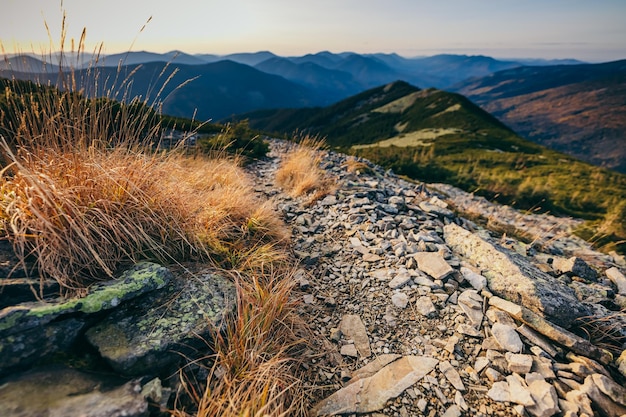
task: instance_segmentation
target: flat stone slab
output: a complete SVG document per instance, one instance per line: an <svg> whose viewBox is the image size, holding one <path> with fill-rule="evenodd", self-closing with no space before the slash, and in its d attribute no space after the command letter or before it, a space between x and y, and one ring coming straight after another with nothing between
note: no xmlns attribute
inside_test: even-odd
<svg viewBox="0 0 626 417"><path fill-rule="evenodd" d="M313 415L319 416L369 413L383 409L388 400L398 396L425 376L437 366L438 360L430 357L406 356L389 364L370 377L359 379L336 392L314 407Z"/></svg>
<svg viewBox="0 0 626 417"><path fill-rule="evenodd" d="M363 358L371 357L371 350L367 333L365 326L361 319L358 315L344 315L340 324L340 329L346 338L354 341L354 344L359 355Z"/></svg>
<svg viewBox="0 0 626 417"><path fill-rule="evenodd" d="M97 325L89 329L86 334L87 339L117 372L124 375L141 375L154 373L181 359L179 352L187 346L200 344L200 337L209 337L211 328L222 328L224 315L234 310L235 302L235 288L233 283L226 278L209 270L195 270L192 276L184 276L176 278L173 284L149 302L131 302L118 309Z"/></svg>
<svg viewBox="0 0 626 417"><path fill-rule="evenodd" d="M417 262L419 269L435 279L442 279L454 271L452 268L438 252L418 252L413 255Z"/></svg>
<svg viewBox="0 0 626 417"><path fill-rule="evenodd" d="M577 318L590 315L589 309L578 300L573 290L560 281L537 268L520 255L508 252L503 248L484 239L453 223L444 226L444 236L447 244L456 252L468 259L482 270L484 275L487 279L489 289L495 294L517 304L522 305L563 327L569 328Z"/></svg>

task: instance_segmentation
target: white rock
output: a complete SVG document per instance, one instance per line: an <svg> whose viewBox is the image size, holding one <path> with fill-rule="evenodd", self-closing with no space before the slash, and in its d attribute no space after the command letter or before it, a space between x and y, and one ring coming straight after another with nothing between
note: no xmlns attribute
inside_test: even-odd
<svg viewBox="0 0 626 417"><path fill-rule="evenodd" d="M536 404L525 408L531 415L538 417L550 417L561 411L558 404L558 397L555 388L550 384L544 381L537 380L528 385L528 389L530 390L532 397Z"/></svg>
<svg viewBox="0 0 626 417"><path fill-rule="evenodd" d="M510 401L524 406L532 406L536 404L532 397L531 393L527 387L525 382L517 374L513 374L506 377L506 380L508 384L510 397Z"/></svg>
<svg viewBox="0 0 626 417"><path fill-rule="evenodd" d="M371 413L382 409L390 398L394 398L401 394L407 389L433 370L439 361L429 357L407 356L390 363L371 377L357 380L336 392L315 406L313 414L319 416L331 415Z"/></svg>
<svg viewBox="0 0 626 417"><path fill-rule="evenodd" d="M418 312L424 316L429 317L435 316L437 314L437 310L431 300L429 296L422 296L416 300L415 307Z"/></svg>
<svg viewBox="0 0 626 417"><path fill-rule="evenodd" d="M435 279L442 279L454 271L452 268L438 252L419 252L413 255L417 262L419 269Z"/></svg>
<svg viewBox="0 0 626 417"><path fill-rule="evenodd" d="M460 267L460 271L463 276L470 284L475 290L480 291L487 287L487 278L481 275L466 267Z"/></svg>
<svg viewBox="0 0 626 417"><path fill-rule="evenodd" d="M389 287L392 289L397 289L402 287L409 283L411 281L411 277L407 272L403 272L398 274L389 282Z"/></svg>
<svg viewBox="0 0 626 417"><path fill-rule="evenodd" d="M514 373L525 374L530 372L533 364L533 360L532 356L523 354L518 354L507 352L505 355L508 365L508 370Z"/></svg>
<svg viewBox="0 0 626 417"><path fill-rule="evenodd" d="M404 309L407 305L409 300L408 296L404 293L402 292L398 292L393 294L391 300L394 306L400 308Z"/></svg>
<svg viewBox="0 0 626 417"><path fill-rule="evenodd" d="M442 417L460 417L461 415L461 411L457 405L455 404L453 405L451 405L445 412Z"/></svg>
<svg viewBox="0 0 626 417"><path fill-rule="evenodd" d="M487 393L487 396L493 400L499 402L506 402L510 401L510 396L509 387L508 383L504 381L495 382L491 388Z"/></svg>
<svg viewBox="0 0 626 417"><path fill-rule="evenodd" d="M369 340L365 326L358 315L343 315L340 325L340 329L347 339L353 340L356 348L361 357L368 357L371 355L371 351L369 343Z"/></svg>
<svg viewBox="0 0 626 417"><path fill-rule="evenodd" d="M518 334L513 327L505 324L498 323L494 323L492 327L492 334L500 346L504 349L510 352L517 353L522 352L524 346Z"/></svg>
<svg viewBox="0 0 626 417"><path fill-rule="evenodd" d="M356 348L354 344L346 344L341 347L340 351L341 355L346 356L354 357L358 357L358 353Z"/></svg>
<svg viewBox="0 0 626 417"><path fill-rule="evenodd" d="M618 293L622 295L626 295L626 277L617 267L612 267L605 271L606 276L615 284L618 290Z"/></svg>
<svg viewBox="0 0 626 417"><path fill-rule="evenodd" d="M468 411L469 408L466 402L465 401L463 396L460 391L456 391L455 396L455 404L459 406L463 411Z"/></svg>
<svg viewBox="0 0 626 417"><path fill-rule="evenodd" d="M453 386L453 387L459 391L465 391L465 387L458 372L456 370L451 364L451 363L447 361L443 361L439 363L439 369Z"/></svg>
<svg viewBox="0 0 626 417"><path fill-rule="evenodd" d="M483 300L481 295L477 291L473 290L466 290L461 293L458 298L458 305L468 317L472 323L475 327L479 327L482 322L484 316L483 313L483 305L482 307Z"/></svg>
<svg viewBox="0 0 626 417"><path fill-rule="evenodd" d="M483 356L477 358L475 363L474 368L477 373L480 373L484 368L490 364L490 360Z"/></svg>

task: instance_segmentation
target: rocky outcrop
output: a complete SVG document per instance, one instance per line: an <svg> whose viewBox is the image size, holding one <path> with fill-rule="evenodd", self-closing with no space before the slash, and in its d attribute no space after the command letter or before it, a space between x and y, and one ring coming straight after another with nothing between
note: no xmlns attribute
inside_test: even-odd
<svg viewBox="0 0 626 417"><path fill-rule="evenodd" d="M155 296L128 303L120 308L86 332L87 340L95 347L114 370L123 375L133 375L137 376L159 374L180 360L185 351L209 337L209 330L221 329L225 315L232 312L235 304L235 289L233 283L224 277L207 270L199 270L187 279L178 279L165 291L161 291Z"/></svg>
<svg viewBox="0 0 626 417"><path fill-rule="evenodd" d="M118 279L96 285L81 299L50 299L13 305L0 310L0 376L6 376L0 383L1 414L16 416L70 416L77 415L95 417L122 416L141 417L150 415L149 403L156 404L152 411L167 406L172 389L162 388L157 378L147 387L142 382L159 375L167 378L180 367L184 359L209 354L206 341L212 331L219 331L225 316L233 311L235 296L234 283L204 266L189 265L172 269L144 261L122 273ZM86 346L89 341L111 367L104 369L105 373L86 373L63 367L36 367L25 373L18 372L37 364L41 365L52 358L63 363L90 363L89 367L103 370L98 358L93 358ZM110 377L111 368L119 377ZM128 376L139 377L129 381Z"/></svg>
<svg viewBox="0 0 626 417"><path fill-rule="evenodd" d="M50 300L24 303L6 307L0 311L0 351L4 354L0 355L0 375L15 367L24 367L58 351L65 352L75 343L77 338L99 313L113 309L128 300L164 287L172 278L171 272L165 268L153 263L140 263L123 273L117 280L99 284L93 287L85 297L68 300Z"/></svg>
<svg viewBox="0 0 626 417"><path fill-rule="evenodd" d="M543 315L548 319L561 326L567 328L571 326L573 322L581 317L590 315L590 311L577 299L573 290L559 281L555 278L540 270L518 254L511 253L473 233L455 224L451 223L444 227L444 237L446 242L452 250L467 259L481 269L481 274L486 277L490 291L506 299L529 308L534 311Z"/></svg>

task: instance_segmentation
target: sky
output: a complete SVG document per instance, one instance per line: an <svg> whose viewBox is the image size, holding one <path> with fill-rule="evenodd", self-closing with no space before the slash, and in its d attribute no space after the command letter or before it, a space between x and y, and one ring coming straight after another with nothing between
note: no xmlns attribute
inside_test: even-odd
<svg viewBox="0 0 626 417"><path fill-rule="evenodd" d="M268 50L278 55L292 56L323 51L369 53L397 53L405 57L424 56L446 53L492 56L498 58L533 58L556 59L573 58L591 62L601 62L626 58L626 0L300 0L64 0L0 0L0 41L5 51L38 52L60 49L62 15L65 10L67 35L65 50L71 49L71 38L78 40L86 27L86 52L92 52L101 44L105 54L144 50L161 53L176 50L191 53L223 54ZM50 37L45 29L48 24Z"/></svg>

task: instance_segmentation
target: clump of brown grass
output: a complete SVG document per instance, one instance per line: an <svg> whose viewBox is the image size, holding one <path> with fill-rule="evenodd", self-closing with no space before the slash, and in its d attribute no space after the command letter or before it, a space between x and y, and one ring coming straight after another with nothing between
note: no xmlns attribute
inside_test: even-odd
<svg viewBox="0 0 626 417"><path fill-rule="evenodd" d="M352 173L357 175L366 174L371 174L374 172L369 165L365 162L359 158L353 156L349 156L346 160L344 165L348 173Z"/></svg>
<svg viewBox="0 0 626 417"><path fill-rule="evenodd" d="M181 373L181 380L192 405L188 411L181 405L171 414L176 417L243 416L258 417L307 416L308 405L302 384L297 374L298 355L306 345L302 332L305 327L297 316L296 305L290 296L294 283L292 273L282 274L274 271L263 276L251 275L238 275L235 280L238 288L236 313L227 320L225 333L215 332L209 346L216 353L209 358L210 374L206 382L202 384L193 383Z"/></svg>
<svg viewBox="0 0 626 417"><path fill-rule="evenodd" d="M221 267L251 269L283 259L284 254L280 246L288 235L276 212L256 198L246 175L234 159L211 159L185 154L182 149L166 152L153 149L160 137L160 119L154 108L159 106L122 95L129 102L120 102L111 98L89 99L79 87L97 84L97 71L92 72L93 80L78 80L73 68L66 68L59 75L60 88L14 80L4 80L4 106L0 106L0 155L4 167L0 172L0 233L13 243L16 252L22 259L33 258L42 279L56 279L65 294L78 294L95 281L110 278L122 264L147 259L168 263L192 259L209 260Z"/></svg>
<svg viewBox="0 0 626 417"><path fill-rule="evenodd" d="M291 195L295 197L304 195L308 196L308 202L311 203L324 196L333 192L336 186L333 180L320 166L322 159L321 149L325 146L322 140L309 137L306 137L284 156L280 166L276 173L276 183L283 188Z"/></svg>

